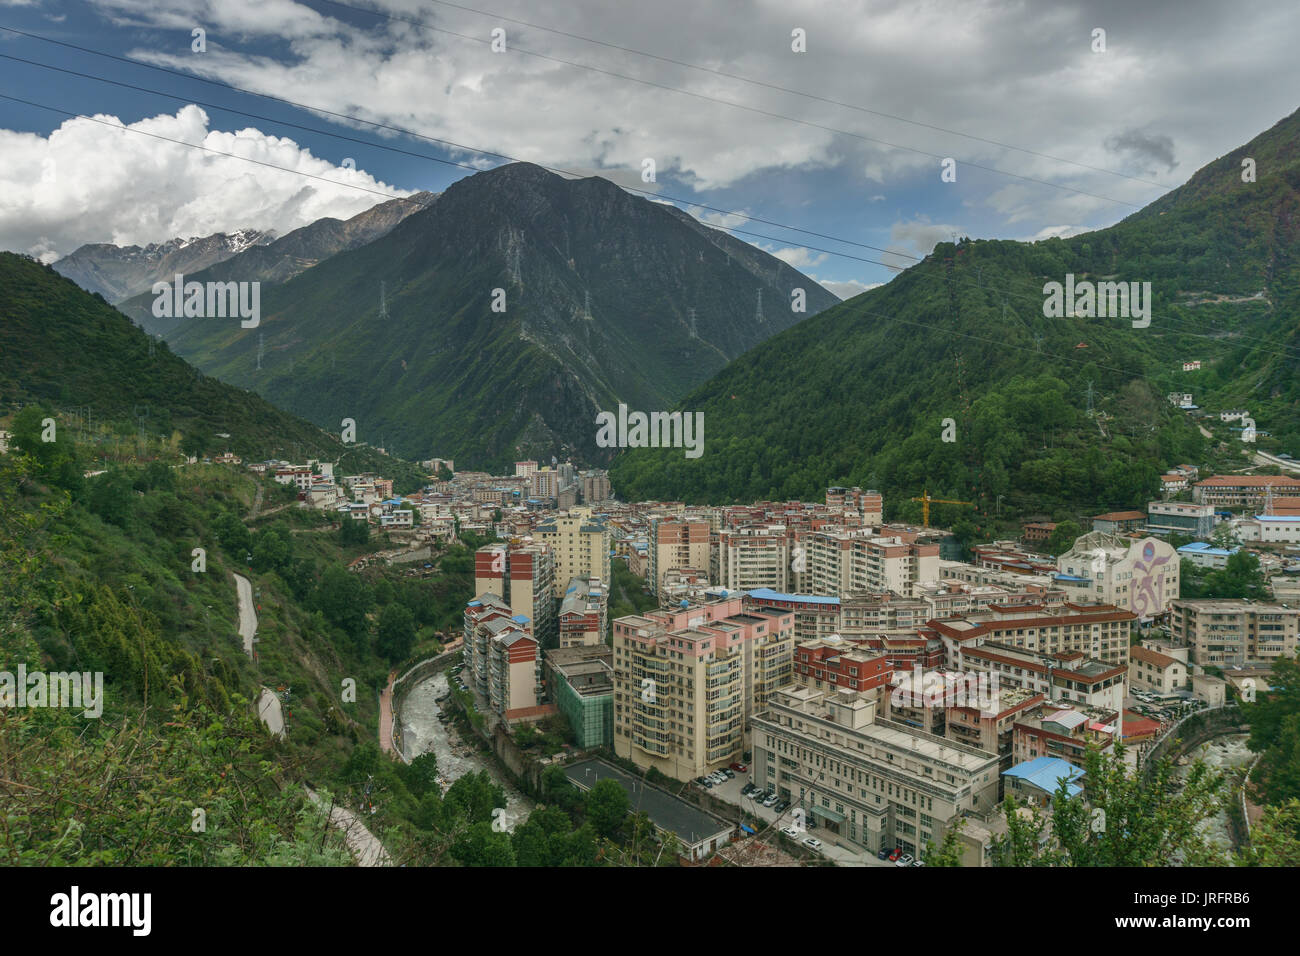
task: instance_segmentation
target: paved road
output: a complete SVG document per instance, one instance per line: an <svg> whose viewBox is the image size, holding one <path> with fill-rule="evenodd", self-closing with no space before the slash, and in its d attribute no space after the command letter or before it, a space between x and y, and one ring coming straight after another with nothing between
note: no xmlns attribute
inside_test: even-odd
<svg viewBox="0 0 1300 956"><path fill-rule="evenodd" d="M257 619L251 584L247 578L239 574L235 574L240 620L239 628L246 654L253 657L253 643L257 628ZM285 733L283 714L279 697L268 688L262 687L257 703L258 716L266 725L272 734L282 738Z"/></svg>
<svg viewBox="0 0 1300 956"><path fill-rule="evenodd" d="M239 628L245 652L251 659L253 655L253 641L257 628L257 618L253 601L253 597L251 584L247 578L237 573L234 575L236 582L240 619Z"/></svg>
<svg viewBox="0 0 1300 956"><path fill-rule="evenodd" d="M335 804L330 815L331 824L344 832L346 842L356 864L363 867L391 866L391 858L384 846L352 812ZM319 805L323 805L323 800L313 791L308 789L308 796Z"/></svg>
<svg viewBox="0 0 1300 956"><path fill-rule="evenodd" d="M258 716L267 726L269 731L275 736L284 738L284 720L279 697L268 688L263 686L257 704Z"/></svg>
<svg viewBox="0 0 1300 956"><path fill-rule="evenodd" d="M1275 465L1280 467L1284 472L1288 471L1300 474L1300 464L1285 461L1265 452L1256 452L1253 459L1257 465Z"/></svg>
<svg viewBox="0 0 1300 956"><path fill-rule="evenodd" d="M392 736L393 723L392 704L393 684L396 677L396 670L392 670L389 675L387 685L381 693L380 698L379 733L379 743L382 751L386 753L396 753L393 743Z"/></svg>

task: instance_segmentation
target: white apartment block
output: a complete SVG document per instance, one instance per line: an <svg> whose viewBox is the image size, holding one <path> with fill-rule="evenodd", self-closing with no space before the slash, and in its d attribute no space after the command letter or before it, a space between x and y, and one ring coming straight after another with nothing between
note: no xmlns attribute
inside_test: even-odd
<svg viewBox="0 0 1300 956"><path fill-rule="evenodd" d="M839 841L871 853L898 847L915 856L923 855L927 843L939 846L948 828L965 812L985 814L997 805L999 786L999 755L878 718L874 696L846 690L830 693L803 687L778 691L765 713L753 719L753 780L800 807Z"/></svg>

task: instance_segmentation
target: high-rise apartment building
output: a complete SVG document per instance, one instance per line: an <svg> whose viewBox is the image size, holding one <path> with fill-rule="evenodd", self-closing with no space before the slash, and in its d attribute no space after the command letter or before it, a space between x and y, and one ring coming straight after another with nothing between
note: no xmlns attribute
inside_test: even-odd
<svg viewBox="0 0 1300 956"><path fill-rule="evenodd" d="M649 569L647 577L652 593L657 594L665 571L680 568L707 569L711 568L710 551L710 523L708 519L684 516L675 518L656 517L651 519L648 546Z"/></svg>
<svg viewBox="0 0 1300 956"><path fill-rule="evenodd" d="M557 635L555 608L555 556L547 544L513 542L492 544L481 547L475 554L475 594L491 593L500 596L510 607L513 615L523 615L530 621L532 633L544 648L554 646Z"/></svg>
<svg viewBox="0 0 1300 956"><path fill-rule="evenodd" d="M739 597L711 603L618 618L614 623L614 737L616 753L642 767L653 767L676 779L686 780L740 759L745 747L747 720L763 708L779 688L792 681L793 614L765 608L747 614Z"/></svg>
<svg viewBox="0 0 1300 956"><path fill-rule="evenodd" d="M717 534L717 546L713 553L713 568L710 578L718 586L729 589L746 590L765 588L783 592L790 587L790 551L785 526L755 526L736 529L722 529Z"/></svg>
<svg viewBox="0 0 1300 956"><path fill-rule="evenodd" d="M555 557L555 596L559 599L571 578L582 577L607 582L611 580L610 571L611 533L603 520L592 518L590 507L574 507L567 513L548 519L532 531L534 539L549 545Z"/></svg>

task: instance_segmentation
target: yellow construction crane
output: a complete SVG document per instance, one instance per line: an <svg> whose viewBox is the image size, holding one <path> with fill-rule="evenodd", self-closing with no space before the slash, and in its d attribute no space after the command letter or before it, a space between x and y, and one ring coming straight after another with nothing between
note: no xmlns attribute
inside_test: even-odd
<svg viewBox="0 0 1300 956"><path fill-rule="evenodd" d="M911 501L923 503L923 526L929 528L929 509L931 503L963 505L969 505L973 506L974 502L956 500L938 499L930 497L927 489L923 493L923 497L913 497Z"/></svg>

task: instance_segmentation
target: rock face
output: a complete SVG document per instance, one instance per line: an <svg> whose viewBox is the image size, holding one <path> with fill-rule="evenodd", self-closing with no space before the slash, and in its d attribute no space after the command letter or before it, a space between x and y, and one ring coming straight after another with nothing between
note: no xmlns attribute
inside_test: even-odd
<svg viewBox="0 0 1300 956"><path fill-rule="evenodd" d="M358 247L384 235L406 217L436 201L436 194L421 192L403 199L385 201L345 221L326 217L278 238L274 232L245 229L232 234L221 233L201 238L175 239L159 244L121 247L110 244L86 244L53 265L56 271L114 304L148 293L155 281L171 281L177 272L205 280L283 282L338 252Z"/></svg>
<svg viewBox="0 0 1300 956"><path fill-rule="evenodd" d="M175 274L196 272L240 254L248 249L274 241L274 233L249 229L230 234L220 233L206 237L178 238L141 247L135 245L122 247L106 243L84 245L52 265L55 270L88 291L102 295L108 302L117 303L149 290L155 281L168 280Z"/></svg>
<svg viewBox="0 0 1300 956"><path fill-rule="evenodd" d="M667 410L726 363L801 319L837 302L836 297L784 263L665 204L634 196L602 178L567 180L531 164L513 164L465 178L373 242L334 256L262 295L262 327L246 332L220 320L157 320L144 296L124 305L124 311L211 374L247 387L332 429L346 416L357 421L358 437L414 458L445 454L487 468L523 458L574 455L583 462L605 462L612 451L596 447L595 414L623 402L642 411ZM805 312L791 309L798 289L803 289ZM212 278L235 278L222 274L234 261L210 271Z"/></svg>

